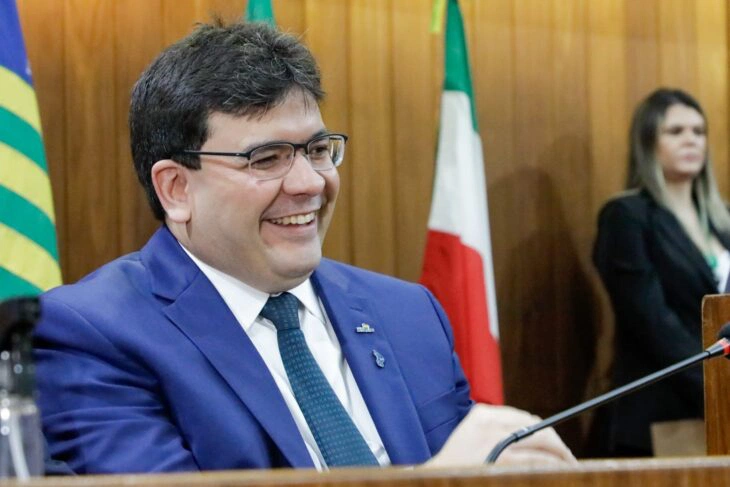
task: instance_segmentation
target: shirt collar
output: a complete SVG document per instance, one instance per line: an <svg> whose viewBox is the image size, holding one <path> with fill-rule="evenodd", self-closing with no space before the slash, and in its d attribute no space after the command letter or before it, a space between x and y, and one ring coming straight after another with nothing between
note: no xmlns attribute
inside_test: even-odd
<svg viewBox="0 0 730 487"><path fill-rule="evenodd" d="M324 318L319 299L309 278L292 289L287 292L289 292L298 298L298 299L309 313L316 317L319 321L324 322Z"/></svg>
<svg viewBox="0 0 730 487"><path fill-rule="evenodd" d="M250 329L266 303L270 295L251 286L203 262L181 244L182 248L210 281L246 332ZM324 323L324 317L319 300L309 278L302 283L288 291L296 297L309 313Z"/></svg>

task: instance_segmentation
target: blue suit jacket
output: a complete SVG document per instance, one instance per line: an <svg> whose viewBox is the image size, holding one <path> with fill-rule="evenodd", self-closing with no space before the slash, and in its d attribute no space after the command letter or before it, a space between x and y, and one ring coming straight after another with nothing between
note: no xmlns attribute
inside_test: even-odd
<svg viewBox="0 0 730 487"><path fill-rule="evenodd" d="M164 226L156 233L142 250L115 260L75 284L58 288L42 296L43 316L35 335L39 403L52 456L67 462L77 473L126 472L292 467L313 467L311 459L286 405L262 358L208 279L188 257ZM439 304L424 287L324 259L311 277L393 464L415 464L425 461L441 448L443 443L470 408L469 389L454 351L451 329ZM354 330L364 322L374 328L374 333L360 334ZM385 357L385 367L376 366L373 350Z"/></svg>

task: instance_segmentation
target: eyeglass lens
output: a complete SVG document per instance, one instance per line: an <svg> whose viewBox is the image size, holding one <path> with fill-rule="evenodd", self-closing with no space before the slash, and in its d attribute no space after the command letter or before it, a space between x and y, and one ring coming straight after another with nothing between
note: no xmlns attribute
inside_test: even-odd
<svg viewBox="0 0 730 487"><path fill-rule="evenodd" d="M255 177L259 179L271 179L279 177L287 173L293 162L295 155L295 147L288 143L266 145L251 153L247 167L248 171ZM313 169L319 171L327 170L337 166L341 163L344 153L344 137L327 135L313 140L308 143L306 150L306 155Z"/></svg>

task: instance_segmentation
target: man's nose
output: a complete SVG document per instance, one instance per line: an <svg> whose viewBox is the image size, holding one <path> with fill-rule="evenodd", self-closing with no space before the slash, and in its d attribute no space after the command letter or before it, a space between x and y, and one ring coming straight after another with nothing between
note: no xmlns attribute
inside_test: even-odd
<svg viewBox="0 0 730 487"><path fill-rule="evenodd" d="M284 191L291 194L320 194L324 187L325 181L323 176L318 172L314 170L303 150L299 149L295 153L291 169L285 176L282 183Z"/></svg>

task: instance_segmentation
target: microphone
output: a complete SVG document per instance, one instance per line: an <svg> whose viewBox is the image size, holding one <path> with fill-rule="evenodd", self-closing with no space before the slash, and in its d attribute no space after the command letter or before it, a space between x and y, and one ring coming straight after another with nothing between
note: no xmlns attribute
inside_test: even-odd
<svg viewBox="0 0 730 487"><path fill-rule="evenodd" d="M502 452L510 445L523 439L543 429L554 426L592 408L598 407L663 379L713 357L722 356L730 359L730 321L723 326L718 334L718 341L703 351L684 360L625 385L545 419L533 425L525 427L513 433L499 442L491 451L485 461L486 464L494 463Z"/></svg>

